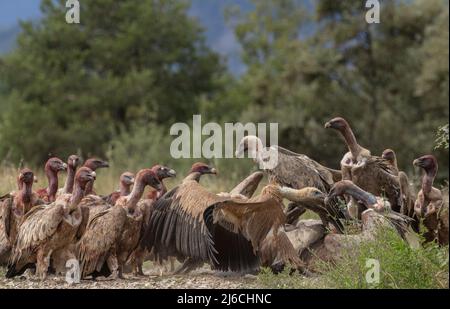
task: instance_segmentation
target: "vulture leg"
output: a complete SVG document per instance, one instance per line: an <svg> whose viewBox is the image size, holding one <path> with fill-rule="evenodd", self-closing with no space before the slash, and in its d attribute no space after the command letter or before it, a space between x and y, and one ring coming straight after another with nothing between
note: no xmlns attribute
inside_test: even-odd
<svg viewBox="0 0 450 309"><path fill-rule="evenodd" d="M48 253L44 248L42 248L38 250L37 254L36 275L43 281L46 279L48 270L50 265L50 259L52 251L51 249Z"/></svg>
<svg viewBox="0 0 450 309"><path fill-rule="evenodd" d="M132 263L133 265L133 271L135 276L145 276L144 272L143 271L143 265L145 252L139 248L134 252Z"/></svg>
<svg viewBox="0 0 450 309"><path fill-rule="evenodd" d="M121 278L119 272L119 264L116 256L114 255L116 254L110 254L108 258L107 259L107 265L110 270L112 274L113 275L111 275L113 279Z"/></svg>

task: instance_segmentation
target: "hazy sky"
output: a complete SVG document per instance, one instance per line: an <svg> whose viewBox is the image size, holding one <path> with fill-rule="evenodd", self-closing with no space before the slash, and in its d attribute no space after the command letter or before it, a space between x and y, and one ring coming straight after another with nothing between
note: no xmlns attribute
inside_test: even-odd
<svg viewBox="0 0 450 309"><path fill-rule="evenodd" d="M40 0L0 0L0 28L5 28L13 26L17 21L19 19L32 19L39 18L41 14L39 8Z"/></svg>

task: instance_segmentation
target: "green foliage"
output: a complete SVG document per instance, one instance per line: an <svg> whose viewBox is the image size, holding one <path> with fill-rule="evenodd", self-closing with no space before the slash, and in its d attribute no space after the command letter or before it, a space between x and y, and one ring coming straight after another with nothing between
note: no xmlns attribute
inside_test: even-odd
<svg viewBox="0 0 450 309"><path fill-rule="evenodd" d="M400 288L448 288L448 276L449 266L448 247L441 248L436 244L431 244L418 248L413 248L400 238L396 232L390 229L378 230L376 240L366 242L361 245L358 252L344 252L343 257L335 264L320 263L320 270L323 274L324 283L328 286L336 288L377 288L381 289ZM366 264L369 259L374 259L379 261L380 265L380 283L368 283L365 278L368 268Z"/></svg>
<svg viewBox="0 0 450 309"><path fill-rule="evenodd" d="M437 135L436 144L436 148L437 148L449 149L449 124L447 124L439 128Z"/></svg>
<svg viewBox="0 0 450 309"><path fill-rule="evenodd" d="M40 163L51 153L64 157L80 148L84 154L103 155L109 143L122 128L129 129L132 123L142 121L147 123L166 124L176 120L184 120L198 110L200 95L212 95L218 88L215 75L222 75L223 70L219 58L205 46L202 30L196 21L187 15L188 4L184 1L167 0L89 1L81 6L81 23L77 25L65 23L65 1L43 0L41 7L44 17L39 23L24 22L16 51L4 58L0 67L0 85L4 85L7 94L1 104L4 111L0 119L0 158L8 155L11 160L16 161L23 157L35 163Z"/></svg>
<svg viewBox="0 0 450 309"><path fill-rule="evenodd" d="M238 89L246 101L241 119L256 121L280 122L280 144L293 150L309 155L330 166L337 168L340 156L345 150L342 142L335 133L323 130L323 122L339 115L348 119L354 128L359 142L378 156L386 147L396 150L401 170L412 170L411 161L420 154L433 153L437 156L441 166L439 178L448 178L448 151L434 151L433 132L449 117L448 94L448 2L439 0L425 1L382 1L381 23L372 25L366 23L364 2L325 0L318 1L315 10L315 16L309 15L302 1L254 1L255 11L240 16L234 20L237 36L243 47L243 58L249 69L242 78Z"/></svg>
<svg viewBox="0 0 450 309"><path fill-rule="evenodd" d="M448 288L448 279L449 264L448 247L441 248L434 244L430 244L416 249L412 248L404 241L398 235L393 229L383 229L378 232L376 239L362 243L358 251L344 251L340 260L336 263L329 263L321 262L317 263L319 274L309 278L300 276L297 274L291 275L287 270L275 276L269 269L264 269L258 276L258 281L264 288L288 288L292 289L311 288L370 289L441 288ZM366 263L370 259L377 259L380 263L380 283L367 283L365 278L368 270Z"/></svg>

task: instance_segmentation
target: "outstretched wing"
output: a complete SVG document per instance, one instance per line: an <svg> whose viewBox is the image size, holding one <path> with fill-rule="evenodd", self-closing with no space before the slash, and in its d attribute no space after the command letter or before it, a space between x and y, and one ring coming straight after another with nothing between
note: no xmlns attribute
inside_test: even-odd
<svg viewBox="0 0 450 309"><path fill-rule="evenodd" d="M154 208L150 216L141 244L141 246L146 247L150 252L152 249L157 260L165 260L170 256L175 256L183 258L189 257L201 261L208 261L213 257L214 246L209 232L204 223L202 215L207 206L212 203L222 199L216 195L209 192L195 181L187 181L168 192L155 203Z"/></svg>
<svg viewBox="0 0 450 309"><path fill-rule="evenodd" d="M255 269L259 266L259 262L258 252L264 239L271 230L276 231L285 221L285 217L281 205L271 198L266 198L256 202L248 201L248 202L229 200L218 202L208 207L204 213L204 220L212 236L214 242L214 246L217 252L213 261L214 268L219 269L246 270L246 271Z"/></svg>

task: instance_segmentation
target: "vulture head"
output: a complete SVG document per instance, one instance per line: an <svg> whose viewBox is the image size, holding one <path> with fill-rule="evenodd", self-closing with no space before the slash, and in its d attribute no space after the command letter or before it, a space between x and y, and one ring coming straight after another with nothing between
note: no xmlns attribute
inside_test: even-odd
<svg viewBox="0 0 450 309"><path fill-rule="evenodd" d="M294 189L287 187L281 187L280 192L283 197L293 202L306 203L314 203L323 204L326 196L323 192L316 188L312 187L308 187L300 189Z"/></svg>
<svg viewBox="0 0 450 309"><path fill-rule="evenodd" d="M37 181L37 178L36 178L31 170L27 168L23 169L22 169L19 175L18 180L21 184L22 183L30 185Z"/></svg>
<svg viewBox="0 0 450 309"><path fill-rule="evenodd" d="M176 173L175 170L172 169L165 166L160 165L156 165L152 167L152 171L158 176L158 178L160 181L166 178L176 177Z"/></svg>
<svg viewBox="0 0 450 309"><path fill-rule="evenodd" d="M161 183L156 173L150 169L143 169L138 172L136 176L136 180L135 181L138 186L150 186L157 190L161 190L163 188Z"/></svg>
<svg viewBox="0 0 450 309"><path fill-rule="evenodd" d="M327 129L333 129L337 130L341 132L345 131L349 126L348 122L343 118L341 117L336 117L327 122L326 122L324 127Z"/></svg>
<svg viewBox="0 0 450 309"><path fill-rule="evenodd" d="M437 172L438 166L437 159L432 155L425 155L413 161L413 166L417 166L424 169L427 173L430 172Z"/></svg>
<svg viewBox="0 0 450 309"><path fill-rule="evenodd" d="M87 167L81 167L77 172L75 178L75 180L78 186L82 189L84 189L89 182L91 182L95 181L96 177L96 173L94 171Z"/></svg>
<svg viewBox="0 0 450 309"><path fill-rule="evenodd" d="M120 181L124 186L129 187L133 184L134 184L135 178L134 179L134 174L129 172L124 172L120 177Z"/></svg>
<svg viewBox="0 0 450 309"><path fill-rule="evenodd" d="M199 163L194 163L191 168L190 173L198 173L202 175L207 174L212 174L216 175L217 174L217 170L215 168L211 167L204 163L198 162Z"/></svg>
<svg viewBox="0 0 450 309"><path fill-rule="evenodd" d="M381 157L389 162L391 165L396 166L397 166L397 161L395 152L391 149L385 149L383 152Z"/></svg>
<svg viewBox="0 0 450 309"><path fill-rule="evenodd" d="M45 166L45 170L48 171L55 173L57 173L60 171L65 171L67 168L67 164L65 163L60 159L56 157L51 157L47 162Z"/></svg>
<svg viewBox="0 0 450 309"><path fill-rule="evenodd" d="M91 158L85 161L84 166L89 168L93 171L95 171L99 168L107 168L109 167L109 163L105 161L95 158Z"/></svg>
<svg viewBox="0 0 450 309"><path fill-rule="evenodd" d="M76 170L80 164L80 158L76 155L70 155L68 158L67 163L68 167L72 169L72 170Z"/></svg>
<svg viewBox="0 0 450 309"><path fill-rule="evenodd" d="M261 139L256 136L250 135L245 137L240 141L240 142L237 149L235 154L237 158L242 158L245 153L247 152L250 158L252 158L255 160L259 159L258 158L258 154L263 150L263 145Z"/></svg>

